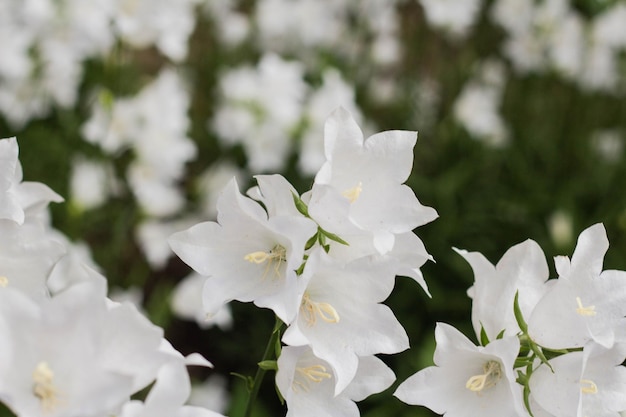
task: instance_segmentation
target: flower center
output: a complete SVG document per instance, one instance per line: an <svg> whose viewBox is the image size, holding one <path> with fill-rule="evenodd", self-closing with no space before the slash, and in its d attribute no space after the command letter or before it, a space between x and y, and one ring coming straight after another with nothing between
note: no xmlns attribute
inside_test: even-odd
<svg viewBox="0 0 626 417"><path fill-rule="evenodd" d="M356 186L345 191L341 194L345 197L352 203L357 200L360 195L362 191L362 182L359 182Z"/></svg>
<svg viewBox="0 0 626 417"><path fill-rule="evenodd" d="M580 297L576 297L576 301L578 306L576 309L576 311L579 315L584 316L594 316L598 313L595 310L595 306L591 305L591 306L584 307L582 304L581 298Z"/></svg>
<svg viewBox="0 0 626 417"><path fill-rule="evenodd" d="M329 379L333 376L329 373L328 373L325 367L319 364L306 367L296 367L296 377L293 382L292 389L297 393L301 389L308 393L311 382L316 383L320 383L325 379Z"/></svg>
<svg viewBox="0 0 626 417"><path fill-rule="evenodd" d="M598 391L597 385L591 380L585 379L581 379L580 382L581 388L581 392L585 394L596 394Z"/></svg>
<svg viewBox="0 0 626 417"><path fill-rule="evenodd" d="M496 385L501 378L502 374L500 363L496 361L490 360L483 365L484 374L475 375L469 378L466 383L466 388L474 392L480 393L484 390Z"/></svg>
<svg viewBox="0 0 626 417"><path fill-rule="evenodd" d="M266 252L260 251L250 253L244 256L244 259L252 263L259 264L267 263L262 278L264 280L271 268L273 269L275 278L280 278L280 268L285 261L286 263L286 249L282 246L277 244L270 250Z"/></svg>
<svg viewBox="0 0 626 417"><path fill-rule="evenodd" d="M7 277L5 276L1 276L0 274L0 287L7 287L9 283L9 281Z"/></svg>
<svg viewBox="0 0 626 417"><path fill-rule="evenodd" d="M53 380L54 378L54 374L46 361L41 361L36 367L32 375L33 380L32 393L40 400L42 409L47 412L53 411L58 404L58 392Z"/></svg>
<svg viewBox="0 0 626 417"><path fill-rule="evenodd" d="M328 323L337 323L340 319L339 315L335 309L329 303L312 301L309 295L306 292L303 296L300 309L307 324L310 327L316 324L317 318L318 316L324 321Z"/></svg>

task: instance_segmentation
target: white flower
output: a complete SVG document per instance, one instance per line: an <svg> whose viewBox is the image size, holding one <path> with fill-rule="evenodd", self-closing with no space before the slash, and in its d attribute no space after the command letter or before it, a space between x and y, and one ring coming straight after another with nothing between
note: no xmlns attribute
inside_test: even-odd
<svg viewBox="0 0 626 417"><path fill-rule="evenodd" d="M74 285L50 299L38 305L18 292L8 288L1 292L0 339L0 394L4 403L18 415L57 417L62 416L100 416L110 414L132 394L144 387L155 377L157 369L165 361L165 355L158 350L162 340L162 330L154 326L129 305L107 305L104 285L100 282L87 282Z"/></svg>
<svg viewBox="0 0 626 417"><path fill-rule="evenodd" d="M452 37L465 37L476 19L481 8L482 4L482 0L418 0L424 9L428 23L436 27L444 30Z"/></svg>
<svg viewBox="0 0 626 417"><path fill-rule="evenodd" d="M609 245L603 224L596 224L581 233L571 262L565 257L557 257L555 261L559 279L551 282L550 289L537 304L528 320L528 333L533 340L540 345L552 349L563 349L583 346L592 340L609 349L617 341L623 340L625 336L623 329L626 323L626 271L602 271L602 262Z"/></svg>
<svg viewBox="0 0 626 417"><path fill-rule="evenodd" d="M626 352L623 345L608 349L592 343L584 347L583 351L570 352L550 360L551 369L544 365L538 367L532 374L529 383L532 397L537 404L555 417L618 416L617 412L626 410L626 369L621 364L626 356Z"/></svg>
<svg viewBox="0 0 626 417"><path fill-rule="evenodd" d="M517 293L519 305L524 317L529 317L534 307L547 290L545 283L549 276L548 266L543 252L537 243L530 239L509 249L495 267L481 254L477 252L457 251L472 267L475 279L474 284L468 291L472 301L472 322L476 335L480 337L482 327L490 340L494 340L500 332L504 330L506 335L512 336L517 334L520 330L514 315L514 298Z"/></svg>
<svg viewBox="0 0 626 417"><path fill-rule="evenodd" d="M374 246L382 254L389 252L394 246L394 235L408 232L419 226L434 220L437 216L436 210L421 205L410 188L403 184L411 172L413 159L413 148L417 139L416 132L400 131L389 131L378 133L365 140L359 127L349 113L344 108L338 108L327 120L325 128L325 154L327 160L316 176L312 194L318 185L330 188L331 198L337 201L333 206L343 203L349 203L349 221L361 229L372 233ZM324 217L336 215L329 212L328 206L319 204L312 198L309 207L311 216L324 228Z"/></svg>
<svg viewBox="0 0 626 417"><path fill-rule="evenodd" d="M204 305L207 313L214 314L226 303L232 300L247 302L254 301L257 306L271 308L284 322L290 322L298 308L295 270L299 268L303 260L305 242L316 233L317 227L312 221L301 216L269 216L260 205L240 194L234 178L225 188L218 202L218 223L212 222L200 223L187 230L174 234L168 241L176 254L199 273L208 277L204 289Z"/></svg>
<svg viewBox="0 0 626 417"><path fill-rule="evenodd" d="M382 391L390 386L396 378L393 372L379 359L374 356L362 357L358 359L358 369L354 378L351 383L344 391L336 395L335 386L335 376L329 364L315 355L308 346L294 347L287 346L283 348L278 361L278 370L276 376L276 384L287 404L287 417L359 417L359 410L353 401L360 401L373 394Z"/></svg>
<svg viewBox="0 0 626 417"><path fill-rule="evenodd" d="M287 329L282 340L289 345L299 346L308 344L316 356L326 361L331 367L335 376L335 394L339 393L347 387L357 371L359 357L382 353L390 354L402 351L409 347L406 333L389 308L381 303L390 294L394 284L394 274L388 265L363 259L355 261L345 265L329 257L320 249L309 255L304 273L299 279L308 281L303 293L297 318Z"/></svg>
<svg viewBox="0 0 626 417"><path fill-rule="evenodd" d="M70 180L70 189L71 201L83 210L89 210L100 206L105 203L113 191L114 183L114 177L110 166L105 163L101 163L81 158L75 158L73 161Z"/></svg>
<svg viewBox="0 0 626 417"><path fill-rule="evenodd" d="M408 404L425 406L439 414L444 414L448 417L476 417L529 416L523 407L521 387L515 381L516 377L512 368L520 347L518 338L513 336L493 341L484 347L477 347L454 327L438 322L435 332L437 346L434 357L435 365L422 370L410 377L400 385L394 395Z"/></svg>

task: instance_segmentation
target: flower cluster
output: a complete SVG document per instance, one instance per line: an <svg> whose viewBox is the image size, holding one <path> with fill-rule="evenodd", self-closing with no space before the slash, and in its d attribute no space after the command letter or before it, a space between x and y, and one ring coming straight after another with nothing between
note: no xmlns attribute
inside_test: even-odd
<svg viewBox="0 0 626 417"><path fill-rule="evenodd" d="M626 271L602 270L604 256L609 246L604 226L597 224L582 232L571 260L564 256L555 257L555 265L559 279L549 279L549 269L541 248L531 239L510 248L495 267L478 252L457 251L469 262L474 272L475 282L468 292L473 301L472 323L481 346L476 346L456 329L446 324L438 324L435 333L437 344L434 360L436 365L420 371L400 385L395 395L406 403L423 405L448 416L544 416L548 417L617 416L626 409L626 369L622 365L626 357Z"/></svg>
<svg viewBox="0 0 626 417"><path fill-rule="evenodd" d="M210 366L209 362L197 353L185 357L173 348L163 336L163 330L151 323L129 302L119 303L107 298L107 282L63 235L48 225L47 203L63 200L44 184L23 181L16 138L0 140L0 297L0 397L3 403L17 415L55 417L116 415L120 417L169 416L220 417L217 413L205 409L184 405L192 390L186 365ZM130 400L131 396L150 385L156 380L145 401Z"/></svg>
<svg viewBox="0 0 626 417"><path fill-rule="evenodd" d="M203 289L204 312L211 317L230 301L253 302L256 306L271 309L280 320L275 333L286 327L281 339L285 345L276 361L264 360L261 364L269 369L277 369L276 384L288 406L288 416L317 415L359 415L354 403L389 387L395 378L393 372L375 355L396 353L408 349L408 337L390 309L382 303L392 291L396 274L414 278L426 291L426 286L419 269L430 257L413 229L435 219L437 215L433 209L421 205L412 190L403 184L411 171L416 132L389 131L376 134L364 140L361 130L348 112L340 107L327 120L324 133L326 161L317 174L311 190L300 196L284 177L277 175L256 175L258 185L242 195L235 180L230 181L219 196L217 222L204 222L170 236L169 243L178 256L206 279Z"/></svg>

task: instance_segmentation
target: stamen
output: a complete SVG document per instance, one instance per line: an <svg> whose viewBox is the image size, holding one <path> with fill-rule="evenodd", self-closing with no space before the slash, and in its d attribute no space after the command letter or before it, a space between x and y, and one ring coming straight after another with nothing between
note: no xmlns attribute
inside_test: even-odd
<svg viewBox="0 0 626 417"><path fill-rule="evenodd" d="M315 325L318 316L324 321L328 323L338 323L340 319L339 315L335 309L329 303L312 301L306 292L303 296L301 304L301 309L303 316L309 327Z"/></svg>
<svg viewBox="0 0 626 417"><path fill-rule="evenodd" d="M596 394L598 391L597 385L591 380L585 379L581 379L580 382L581 388L581 392L585 394Z"/></svg>
<svg viewBox="0 0 626 417"><path fill-rule="evenodd" d="M356 186L341 193L345 197L352 203L357 200L360 195L362 191L362 182L359 182Z"/></svg>
<svg viewBox="0 0 626 417"><path fill-rule="evenodd" d="M33 386L32 391L35 396L40 399L42 409L46 412L53 411L55 407L59 404L58 397L58 391L54 384L54 374L46 361L41 361L36 367L32 375L34 383Z"/></svg>
<svg viewBox="0 0 626 417"><path fill-rule="evenodd" d="M261 279L265 279L272 265L274 270L275 278L280 278L280 268L285 261L286 263L286 249L280 245L275 245L272 249L266 252L258 251L250 253L244 256L244 260L257 264L267 263L265 270Z"/></svg>
<svg viewBox="0 0 626 417"><path fill-rule="evenodd" d="M318 364L306 367L296 367L295 370L302 380L298 380L296 376L293 381L292 388L296 393L301 389L306 392L310 391L309 390L309 382L319 383L326 379L332 378L332 374L328 373L325 367Z"/></svg>
<svg viewBox="0 0 626 417"><path fill-rule="evenodd" d="M7 287L9 283L9 281L7 277L5 276L0 276L0 287Z"/></svg>
<svg viewBox="0 0 626 417"><path fill-rule="evenodd" d="M485 363L483 367L484 374L474 375L469 378L466 383L466 388L474 392L480 393L484 390L496 385L501 378L502 373L500 363L492 360Z"/></svg>
<svg viewBox="0 0 626 417"><path fill-rule="evenodd" d="M584 307L582 304L581 298L580 297L576 297L576 299L578 307L576 310L577 313L582 316L594 316L598 313L595 310L595 306L591 305L591 306Z"/></svg>

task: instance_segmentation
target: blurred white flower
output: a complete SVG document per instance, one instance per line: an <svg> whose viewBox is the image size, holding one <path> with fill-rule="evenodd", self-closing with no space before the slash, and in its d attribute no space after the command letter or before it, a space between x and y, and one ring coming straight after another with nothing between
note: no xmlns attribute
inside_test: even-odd
<svg viewBox="0 0 626 417"><path fill-rule="evenodd" d="M283 169L292 147L293 131L301 120L305 95L307 86L303 79L304 69L301 63L285 61L276 55L268 54L262 57L256 68L247 66L236 68L222 75L218 85L223 99L208 127L215 130L221 140L228 144L242 143L246 153L250 170L256 173Z"/></svg>
<svg viewBox="0 0 626 417"><path fill-rule="evenodd" d="M82 210L89 210L100 206L106 202L110 195L114 193L115 185L115 180L110 166L106 163L90 160L80 157L75 157L73 162L70 179L70 201Z"/></svg>
<svg viewBox="0 0 626 417"><path fill-rule="evenodd" d="M324 124L333 109L342 107L349 111L358 123L362 124L362 115L356 103L354 87L348 84L334 68L324 71L322 85L311 94L306 107L307 130L303 134L299 155L298 166L301 171L307 175L313 175L318 171L325 161L324 148Z"/></svg>
<svg viewBox="0 0 626 417"><path fill-rule="evenodd" d="M210 376L202 383L193 385L187 404L195 406L202 407L221 413L226 413L230 399L230 395L227 389L227 382L226 378L218 374L214 374Z"/></svg>
<svg viewBox="0 0 626 417"><path fill-rule="evenodd" d="M204 284L208 277L192 272L177 285L172 294L171 303L172 310L175 315L181 318L195 321L199 327L204 329L217 326L223 330L228 330L232 327L233 321L229 305L225 305L214 314L209 317L204 311L202 296Z"/></svg>
<svg viewBox="0 0 626 417"><path fill-rule="evenodd" d="M466 129L474 137L493 147L500 147L506 144L509 138L509 131L499 111L502 93L506 81L503 64L497 61L485 61L480 65L476 76L465 85L454 105L454 116Z"/></svg>
<svg viewBox="0 0 626 417"><path fill-rule="evenodd" d="M625 144L623 135L619 130L613 129L607 129L605 130L600 130L593 133L591 139L591 143L592 147L601 158L610 163L614 163L619 162L622 158Z"/></svg>
<svg viewBox="0 0 626 417"><path fill-rule="evenodd" d="M424 10L428 23L433 26L444 31L454 38L461 38L467 36L471 28L475 21L482 6L482 0L418 0Z"/></svg>
<svg viewBox="0 0 626 417"><path fill-rule="evenodd" d="M233 163L226 160L221 160L214 163L197 178L196 189L200 197L200 211L209 219L216 219L217 215L217 202L220 192L234 176L240 184L244 179L244 171Z"/></svg>

